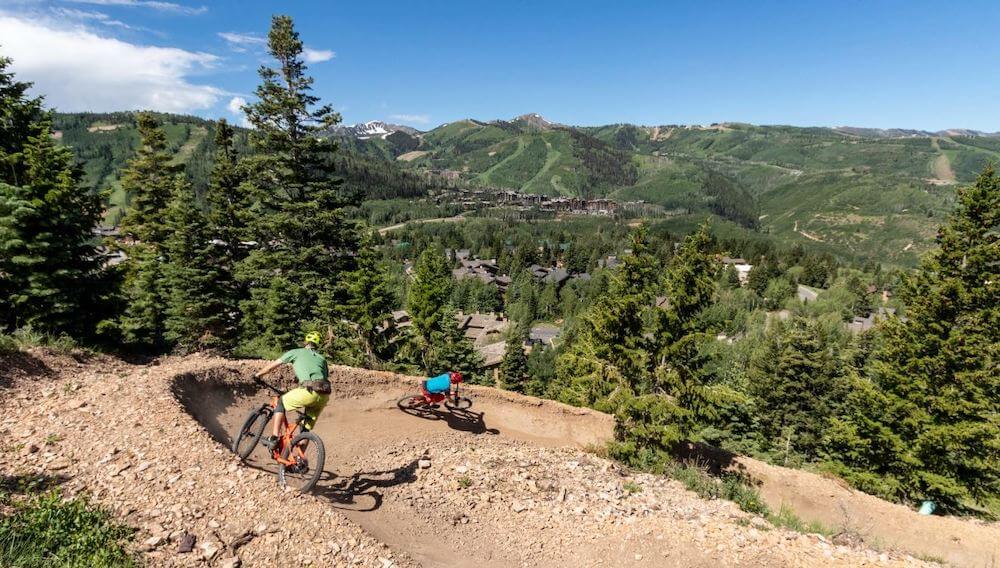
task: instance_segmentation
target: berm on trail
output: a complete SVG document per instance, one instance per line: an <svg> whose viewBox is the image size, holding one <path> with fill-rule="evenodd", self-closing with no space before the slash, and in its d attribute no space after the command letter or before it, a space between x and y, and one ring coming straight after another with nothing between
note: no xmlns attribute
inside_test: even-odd
<svg viewBox="0 0 1000 568"><path fill-rule="evenodd" d="M313 494L298 495L277 486L272 463L260 449L242 466L226 447L248 411L271 396L248 378L260 363L201 356L166 358L144 366L100 356L74 358L37 351L4 357L0 380L3 410L1 466L6 477L42 475L58 479L65 493L85 491L138 531L135 543L151 566L553 566L904 566L929 564L901 551L967 566L987 566L997 558L1000 533L995 525L942 518L921 518L907 509L849 492L831 480L740 459L741 467L763 481L762 492L774 508L777 498L796 506L780 489L807 490L811 516L825 503L860 524L847 528L882 550L779 529L726 501L705 501L669 479L631 472L586 450L608 439L613 419L600 413L481 387L468 388L476 404L466 413L435 412L424 419L399 412L394 402L417 388L417 378L339 367L332 368L334 396L315 429L327 446L326 470ZM892 532L862 525L870 520L891 524L896 532L912 526L923 542L892 538ZM178 552L184 538L195 538L191 552Z"/></svg>

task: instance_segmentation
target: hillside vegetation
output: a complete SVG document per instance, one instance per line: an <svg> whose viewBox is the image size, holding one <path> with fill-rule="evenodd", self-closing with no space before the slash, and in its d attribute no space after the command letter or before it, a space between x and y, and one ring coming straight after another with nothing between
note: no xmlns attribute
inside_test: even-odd
<svg viewBox="0 0 1000 568"><path fill-rule="evenodd" d="M406 155L399 163L421 170L451 170L469 183L541 194L586 197L608 196L623 200L641 200L662 205L677 215L679 226L691 225L686 215L715 215L748 229L758 229L789 243L798 243L856 257L878 258L895 264L913 264L932 242L933 228L953 205L953 184L970 182L990 162L1000 157L1000 138L960 134L728 124L705 127L615 125L578 128L549 123L537 115L525 115L510 121L461 120L441 126L421 135L398 131L384 138L350 139L351 147L384 160Z"/></svg>

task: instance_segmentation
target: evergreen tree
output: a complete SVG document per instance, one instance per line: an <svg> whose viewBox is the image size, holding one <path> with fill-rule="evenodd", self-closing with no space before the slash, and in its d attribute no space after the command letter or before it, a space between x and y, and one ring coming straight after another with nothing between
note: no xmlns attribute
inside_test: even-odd
<svg viewBox="0 0 1000 568"><path fill-rule="evenodd" d="M873 385L852 396L853 414L835 423L829 438L829 448L857 477L852 481L871 481L865 470L887 477L882 487L896 490L899 498L932 498L954 507L970 500L984 501L1000 493L1000 367L1000 247L1000 176L988 167L973 185L959 190L957 207L937 236L939 248L923 259L918 273L907 281L900 295L907 304L907 320L891 319L884 324L884 338L872 358L869 371Z"/></svg>
<svg viewBox="0 0 1000 568"><path fill-rule="evenodd" d="M218 265L220 245L215 244L204 212L198 207L194 189L183 176L177 176L174 182L175 188L165 216L168 237L164 245L166 262L163 267L166 305L164 327L164 337L168 343L177 345L182 351L221 347L226 334L227 312L235 307L228 303L223 277L224 269Z"/></svg>
<svg viewBox="0 0 1000 568"><path fill-rule="evenodd" d="M383 355L390 330L385 328L386 321L391 321L391 312L395 303L393 292L390 287L390 280L387 270L379 264L376 253L369 243L364 243L361 248L356 269L348 279L350 298L348 304L348 316L355 325L369 368L379 368L383 360Z"/></svg>
<svg viewBox="0 0 1000 568"><path fill-rule="evenodd" d="M249 224L251 239L257 243L246 259L238 262L237 277L249 290L249 297L242 302L244 350L271 354L295 342L303 327L325 327L341 318L349 297L345 277L354 270L359 237L355 225L343 218L343 207L354 202L342 193L334 168L335 141L318 135L338 123L341 117L328 105L316 107L319 98L311 94L312 77L307 76L303 56L303 44L289 16L274 16L268 38L268 52L279 63L278 69L263 66L258 70L262 81L256 90L257 101L243 108L254 129L249 136L254 153L241 159L247 175L246 187L256 201Z"/></svg>
<svg viewBox="0 0 1000 568"><path fill-rule="evenodd" d="M414 280L409 292L407 307L419 343L424 347L430 345L433 331L440 331L453 283L443 251L438 247L427 247L418 258L414 266ZM446 327L454 327L453 321Z"/></svg>
<svg viewBox="0 0 1000 568"><path fill-rule="evenodd" d="M774 450L785 453L786 460L790 451L815 459L829 417L833 416L840 401L846 393L840 388L837 353L829 348L834 342L824 334L822 327L815 321L796 318L785 324L777 323L764 339L764 347L752 355L747 373L750 393L757 401L759 430Z"/></svg>
<svg viewBox="0 0 1000 568"><path fill-rule="evenodd" d="M484 379L481 374L482 368L482 359L475 350L471 342L456 324L455 312L450 309L444 309L440 314L439 319L430 331L430 337L422 354L423 364L423 369L429 376L452 371L460 372L472 382L480 382Z"/></svg>
<svg viewBox="0 0 1000 568"><path fill-rule="evenodd" d="M130 198L129 209L122 221L120 246L128 259L123 264L124 280L122 288L124 310L116 325L125 342L136 345L161 346L164 340L165 308L168 294L163 267L165 260L164 246L168 231L165 212L175 185L176 167L170 164L171 158L166 149L166 136L151 113L138 113L137 120L140 137L140 147L136 155L122 175L122 188Z"/></svg>
<svg viewBox="0 0 1000 568"><path fill-rule="evenodd" d="M28 126L32 132L20 145L7 137L20 136L23 131L17 121L37 109L37 99L16 99L19 88L8 74L0 73L0 95L5 105L4 118L12 120L2 132L3 142L0 146L0 161L6 171L0 182L0 304L0 327L33 326L52 333L66 332L79 336L93 334L98 317L103 283L99 256L92 243L92 231L99 221L101 209L98 197L82 187L80 171L76 168L70 151L53 143L49 118L45 115L36 116L37 121ZM6 61L0 58L0 72Z"/></svg>
<svg viewBox="0 0 1000 568"><path fill-rule="evenodd" d="M25 185L27 166L24 160L24 148L28 143L28 138L39 134L39 122L42 118L42 97L30 98L27 93L33 83L16 81L13 73L7 70L11 64L11 58L0 56L0 182L15 186Z"/></svg>
<svg viewBox="0 0 1000 568"><path fill-rule="evenodd" d="M528 359L524 349L524 343L528 340L528 335L524 330L525 328L519 327L516 333L507 341L503 360L500 369L500 378L502 387L516 392L525 393L527 389L527 384L531 379L528 367Z"/></svg>
<svg viewBox="0 0 1000 568"><path fill-rule="evenodd" d="M204 200L208 206L207 219L207 232L214 245L211 256L217 279L217 289L226 308L222 313L223 319L219 323L216 337L226 345L232 347L240 324L240 303L248 297L245 283L238 282L235 274L238 263L247 257L247 249L242 243L249 238L246 223L251 204L247 188L244 184L244 173L238 165L233 128L223 119L216 124L214 143L215 147L214 161Z"/></svg>

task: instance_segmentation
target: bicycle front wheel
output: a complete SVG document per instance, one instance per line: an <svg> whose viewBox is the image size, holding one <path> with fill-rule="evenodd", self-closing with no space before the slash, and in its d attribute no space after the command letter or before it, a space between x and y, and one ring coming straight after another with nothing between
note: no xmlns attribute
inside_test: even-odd
<svg viewBox="0 0 1000 568"><path fill-rule="evenodd" d="M281 485L295 489L303 493L310 491L319 480L322 474L325 460L325 450L321 437L311 432L301 432L284 449L281 456L283 460L289 460L295 462L289 465L279 463L278 479Z"/></svg>
<svg viewBox="0 0 1000 568"><path fill-rule="evenodd" d="M241 461L245 461L257 445L265 428L270 420L273 412L270 406L264 406L251 412L233 440L232 451L239 457Z"/></svg>

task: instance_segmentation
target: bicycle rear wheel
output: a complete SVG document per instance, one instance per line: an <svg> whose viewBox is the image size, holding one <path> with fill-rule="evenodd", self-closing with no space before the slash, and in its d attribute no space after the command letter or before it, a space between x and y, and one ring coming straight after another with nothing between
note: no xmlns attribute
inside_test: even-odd
<svg viewBox="0 0 1000 568"><path fill-rule="evenodd" d="M428 405L422 395L408 395L402 398L397 401L397 407L405 413L414 416L427 419L435 419L440 418L434 413L434 409Z"/></svg>
<svg viewBox="0 0 1000 568"><path fill-rule="evenodd" d="M292 465L279 464L278 478L281 485L295 489L303 493L310 491L315 485L322 475L325 459L325 448L319 436L311 432L301 432L283 449L282 458L286 460L293 459L296 463Z"/></svg>
<svg viewBox="0 0 1000 568"><path fill-rule="evenodd" d="M241 461L245 461L257 445L265 428L270 420L274 410L269 406L266 405L251 412L238 432L233 441L232 451L239 457Z"/></svg>

